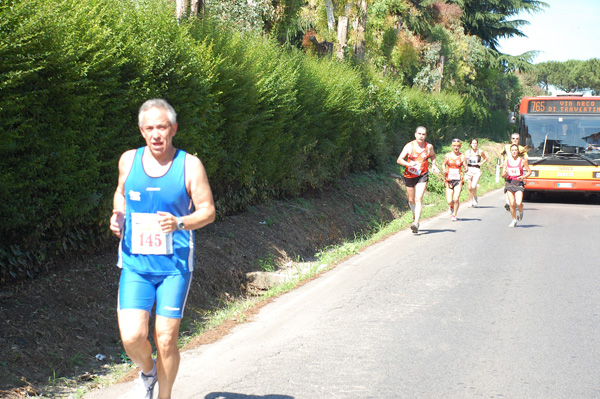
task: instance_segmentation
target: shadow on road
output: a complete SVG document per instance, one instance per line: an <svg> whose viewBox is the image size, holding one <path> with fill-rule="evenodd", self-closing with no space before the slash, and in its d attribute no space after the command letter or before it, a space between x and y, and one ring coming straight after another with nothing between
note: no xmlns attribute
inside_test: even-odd
<svg viewBox="0 0 600 399"><path fill-rule="evenodd" d="M517 228L528 228L526 229L533 228L538 228L543 227L542 225L534 224L522 224L516 223L518 224L514 227Z"/></svg>
<svg viewBox="0 0 600 399"><path fill-rule="evenodd" d="M258 395L248 395L239 393L227 392L214 392L205 396L205 399L294 399L294 397L287 395L274 394L270 394L262 396Z"/></svg>
<svg viewBox="0 0 600 399"><path fill-rule="evenodd" d="M419 233L415 235L430 234L440 233L449 232L456 232L456 230L454 229L419 229Z"/></svg>
<svg viewBox="0 0 600 399"><path fill-rule="evenodd" d="M588 194L576 192L557 193L553 192L536 192L531 195L530 199L524 200L524 204L539 203L547 203L589 205L596 205L600 204L600 194Z"/></svg>
<svg viewBox="0 0 600 399"><path fill-rule="evenodd" d="M465 222L480 221L483 219L479 218L466 218L460 217L460 213L458 217L457 215L458 221L459 222Z"/></svg>

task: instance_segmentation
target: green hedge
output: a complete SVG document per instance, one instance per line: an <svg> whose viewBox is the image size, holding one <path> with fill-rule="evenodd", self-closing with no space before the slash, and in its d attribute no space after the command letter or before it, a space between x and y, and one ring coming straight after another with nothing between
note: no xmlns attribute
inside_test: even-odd
<svg viewBox="0 0 600 399"><path fill-rule="evenodd" d="M285 48L259 34L236 34L221 26L195 21L176 24L172 0L13 0L0 3L0 173L0 283L33 275L67 252L93 249L108 239L108 223L117 176L117 162L121 152L144 144L136 126L138 106L147 98L165 97L178 112L179 130L174 144L200 157L207 168L220 216L244 209L248 205L269 198L296 195L309 188L318 188L343 175L357 170L376 169L395 158L418 124L428 126L432 142L480 131L494 137L489 127L505 130L496 115L458 95L430 95L402 88L399 84L364 67L308 56L297 50Z"/></svg>

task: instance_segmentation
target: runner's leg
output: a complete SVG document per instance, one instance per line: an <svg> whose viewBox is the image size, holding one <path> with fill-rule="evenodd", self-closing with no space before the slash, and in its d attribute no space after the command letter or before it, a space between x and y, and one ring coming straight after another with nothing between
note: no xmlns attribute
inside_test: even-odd
<svg viewBox="0 0 600 399"><path fill-rule="evenodd" d="M453 215L456 216L460 203L460 196L462 188L462 183L461 183L454 187L453 193L453 197L454 211Z"/></svg>
<svg viewBox="0 0 600 399"><path fill-rule="evenodd" d="M422 210L422 202L427 185L427 182L420 182L422 183L417 183L414 189L415 190L414 194L415 212L415 223L419 223L420 218Z"/></svg>
<svg viewBox="0 0 600 399"><path fill-rule="evenodd" d="M127 354L133 363L139 366L144 373L148 373L152 371L154 365L152 357L152 348L148 338L148 332L149 314L147 311L138 309L120 309L118 312L118 322L123 346Z"/></svg>
<svg viewBox="0 0 600 399"><path fill-rule="evenodd" d="M521 191L517 191L519 192L515 192L515 201L516 207L521 214L523 211L523 204L522 202L524 193Z"/></svg>
<svg viewBox="0 0 600 399"><path fill-rule="evenodd" d="M181 319L169 318L157 315L155 326L155 341L157 349L157 362L159 393L159 399L166 399L170 398L173 385L178 372L180 361L180 356L179 349L177 345Z"/></svg>
<svg viewBox="0 0 600 399"><path fill-rule="evenodd" d="M472 187L472 192L473 192L472 196L473 200L476 196L477 198L477 190L478 182L481 176L480 174L477 174L473 176L471 180L470 189L470 191Z"/></svg>
<svg viewBox="0 0 600 399"><path fill-rule="evenodd" d="M474 199L475 193L475 191L473 187L475 178L476 177L470 174L467 174L466 176L466 180L468 188L469 194L469 201L472 203Z"/></svg>
<svg viewBox="0 0 600 399"><path fill-rule="evenodd" d="M511 191L507 191L506 194L510 208L510 212L513 220L516 220L515 199L515 193L514 193Z"/></svg>
<svg viewBox="0 0 600 399"><path fill-rule="evenodd" d="M446 198L447 204L450 209L452 209L454 201L453 198L453 190L449 182L445 182Z"/></svg>
<svg viewBox="0 0 600 399"><path fill-rule="evenodd" d="M409 205L410 208L413 214L413 219L414 219L416 214L415 209L415 191L416 191L414 186L412 187L406 186L407 194Z"/></svg>

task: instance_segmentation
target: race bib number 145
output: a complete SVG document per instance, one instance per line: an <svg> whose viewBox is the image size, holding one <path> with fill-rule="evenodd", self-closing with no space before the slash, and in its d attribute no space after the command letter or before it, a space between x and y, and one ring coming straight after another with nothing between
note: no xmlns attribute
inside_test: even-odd
<svg viewBox="0 0 600 399"><path fill-rule="evenodd" d="M151 213L131 213L132 220L131 224L132 228L132 254L159 255L169 255L173 253L173 237L172 233L164 233L159 223L159 215Z"/></svg>

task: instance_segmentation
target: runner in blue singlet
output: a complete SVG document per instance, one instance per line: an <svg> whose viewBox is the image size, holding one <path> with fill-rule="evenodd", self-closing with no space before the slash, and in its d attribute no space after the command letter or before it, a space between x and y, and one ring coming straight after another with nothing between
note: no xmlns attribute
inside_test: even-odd
<svg viewBox="0 0 600 399"><path fill-rule="evenodd" d="M170 398L180 359L177 343L180 324L192 278L194 246L193 230L203 227L215 219L215 209L212 194L205 169L199 159L173 147L172 140L177 131L176 113L165 100L155 99L144 102L139 112L139 128L147 146L123 153L119 161L119 179L113 202L114 207L110 222L111 231L120 238L118 266L122 268L118 296L118 322L124 348L131 360L141 368L136 388L138 398L152 399L156 381L159 387L158 398ZM155 332L156 360L152 360L152 347L148 339L150 313L156 304Z"/></svg>

